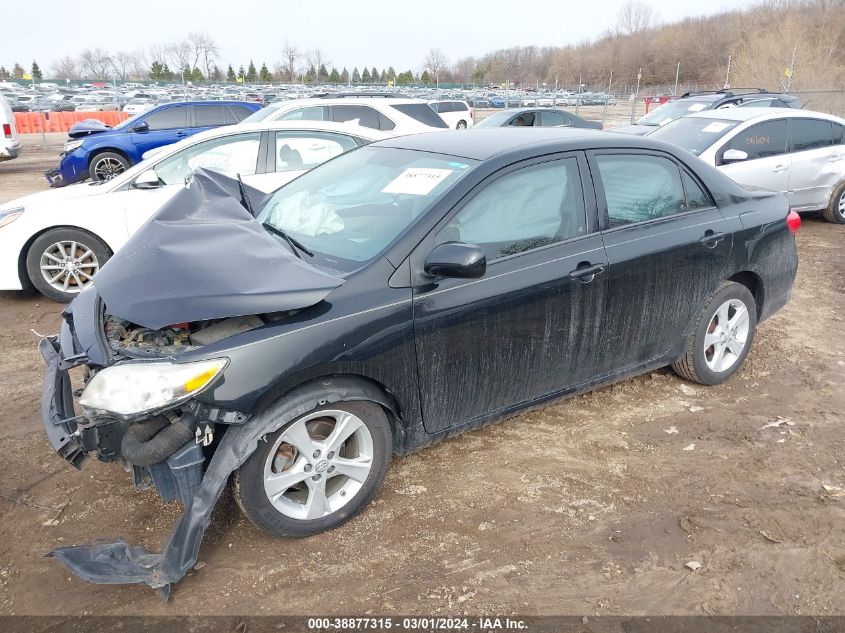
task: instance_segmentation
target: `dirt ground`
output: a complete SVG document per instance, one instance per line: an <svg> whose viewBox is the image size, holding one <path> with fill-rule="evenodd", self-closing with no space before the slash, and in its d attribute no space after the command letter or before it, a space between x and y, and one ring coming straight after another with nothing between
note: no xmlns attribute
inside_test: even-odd
<svg viewBox="0 0 845 633"><path fill-rule="evenodd" d="M382 492L362 515L337 530L304 540L276 540L244 520L228 494L220 502L200 554L201 564L177 586L168 604L146 587L96 586L78 580L45 555L52 547L117 536L160 551L181 506L161 503L154 492L135 492L129 475L114 465L94 463L79 473L54 455L41 428L39 402L43 364L36 350L38 335L57 331L60 306L33 294L0 292L0 613L11 614L480 614L845 614L845 301L845 228L807 217L799 234L800 270L790 305L761 326L744 368L726 384L708 389L682 381L667 368L452 439L393 463ZM38 150L33 139L22 158L0 165L0 201L45 187L41 171L55 164L57 147ZM702 565L696 572L684 566L693 560Z"/></svg>

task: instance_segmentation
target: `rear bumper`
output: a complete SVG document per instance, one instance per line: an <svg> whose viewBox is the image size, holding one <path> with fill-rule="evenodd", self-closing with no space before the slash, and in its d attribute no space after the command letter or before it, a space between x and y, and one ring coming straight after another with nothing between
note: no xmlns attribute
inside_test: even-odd
<svg viewBox="0 0 845 633"><path fill-rule="evenodd" d="M6 160L10 160L18 157L21 149L21 145L19 141L9 144L0 145L0 161Z"/></svg>

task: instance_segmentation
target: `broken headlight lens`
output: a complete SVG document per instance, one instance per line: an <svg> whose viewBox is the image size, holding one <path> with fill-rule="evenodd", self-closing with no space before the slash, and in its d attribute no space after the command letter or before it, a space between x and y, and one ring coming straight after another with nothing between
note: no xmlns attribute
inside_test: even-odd
<svg viewBox="0 0 845 633"><path fill-rule="evenodd" d="M179 403L198 393L211 384L228 363L225 358L189 363L155 362L134 362L105 368L95 375L86 386L80 398L81 405L87 410L101 411L126 416L146 413Z"/></svg>
<svg viewBox="0 0 845 633"><path fill-rule="evenodd" d="M64 150L67 153L69 153L80 147L84 143L84 139L80 140L76 140L70 141L65 143Z"/></svg>

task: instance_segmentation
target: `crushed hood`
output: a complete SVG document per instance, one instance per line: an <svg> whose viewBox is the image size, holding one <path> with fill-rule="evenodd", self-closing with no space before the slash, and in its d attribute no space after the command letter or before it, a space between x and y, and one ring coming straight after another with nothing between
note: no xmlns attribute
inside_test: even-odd
<svg viewBox="0 0 845 633"><path fill-rule="evenodd" d="M95 119L86 119L75 124L71 127L68 133L69 138L74 139L79 138L112 130L112 127L99 120Z"/></svg>
<svg viewBox="0 0 845 633"><path fill-rule="evenodd" d="M170 324L300 309L316 304L343 283L343 279L319 270L295 256L283 241L269 234L241 204L237 181L213 172L199 169L183 190L172 198L136 232L96 275L94 284L109 313L148 328L159 329ZM247 193L255 209L259 209L267 196L247 186Z"/></svg>

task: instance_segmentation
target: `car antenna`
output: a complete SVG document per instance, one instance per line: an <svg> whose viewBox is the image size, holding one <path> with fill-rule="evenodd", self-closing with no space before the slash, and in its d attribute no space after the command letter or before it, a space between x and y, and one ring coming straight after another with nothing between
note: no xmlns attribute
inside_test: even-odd
<svg viewBox="0 0 845 633"><path fill-rule="evenodd" d="M251 203L247 195L243 181L240 174L236 172L236 178L238 182L242 200L241 202L251 215L255 215L253 211Z"/></svg>

